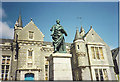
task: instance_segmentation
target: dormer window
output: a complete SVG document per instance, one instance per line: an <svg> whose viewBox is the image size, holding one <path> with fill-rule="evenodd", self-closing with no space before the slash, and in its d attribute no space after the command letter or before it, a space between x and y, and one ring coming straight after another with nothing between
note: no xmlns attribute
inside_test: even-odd
<svg viewBox="0 0 120 82"><path fill-rule="evenodd" d="M29 31L29 39L33 39L33 36L34 32L33 31Z"/></svg>

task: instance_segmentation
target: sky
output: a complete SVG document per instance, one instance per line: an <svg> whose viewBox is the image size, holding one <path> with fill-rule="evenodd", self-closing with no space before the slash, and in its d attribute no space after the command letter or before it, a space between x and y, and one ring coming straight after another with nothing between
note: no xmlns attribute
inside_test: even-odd
<svg viewBox="0 0 120 82"><path fill-rule="evenodd" d="M35 24L45 36L43 41L47 41L52 42L52 39L50 35L51 34L50 29L55 23L56 25L56 19L60 19L60 23L66 31L68 35L68 36L65 37L65 41L69 43L72 43L74 39L76 30L78 28L80 31L81 24L87 34L88 30L89 31L91 25L98 35L109 45L111 49L119 47L118 46L118 6L118 2L2 2L2 6L0 9L0 13L2 10L2 21L0 21L0 24L2 24L2 35L0 38L13 38L13 34L14 26L15 23L18 18L20 12L21 12L23 27L28 24L31 20L32 19Z"/></svg>

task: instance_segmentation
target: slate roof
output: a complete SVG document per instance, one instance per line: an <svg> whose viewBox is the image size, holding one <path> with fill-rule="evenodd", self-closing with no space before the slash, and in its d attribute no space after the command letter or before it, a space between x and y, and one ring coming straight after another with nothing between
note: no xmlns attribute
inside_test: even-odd
<svg viewBox="0 0 120 82"><path fill-rule="evenodd" d="M119 52L119 48L116 48L112 50L111 49L113 60L115 60Z"/></svg>
<svg viewBox="0 0 120 82"><path fill-rule="evenodd" d="M76 40L80 39L80 36L78 28L76 31L75 38L74 40Z"/></svg>

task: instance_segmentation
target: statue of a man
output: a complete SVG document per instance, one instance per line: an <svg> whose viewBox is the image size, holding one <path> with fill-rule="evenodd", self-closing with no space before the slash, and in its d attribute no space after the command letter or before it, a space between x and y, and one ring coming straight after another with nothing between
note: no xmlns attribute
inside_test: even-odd
<svg viewBox="0 0 120 82"><path fill-rule="evenodd" d="M51 29L49 30L52 32L51 37L52 35L54 49L54 53L57 52L62 53L66 53L66 48L64 36L63 34L65 34L66 37L67 35L67 33L66 32L60 24L60 20L58 18L56 21L57 24L53 25Z"/></svg>

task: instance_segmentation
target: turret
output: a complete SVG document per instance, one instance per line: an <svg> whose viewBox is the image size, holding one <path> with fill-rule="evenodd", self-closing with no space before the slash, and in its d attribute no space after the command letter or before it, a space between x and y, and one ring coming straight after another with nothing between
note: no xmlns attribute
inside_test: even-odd
<svg viewBox="0 0 120 82"><path fill-rule="evenodd" d="M20 13L18 20L18 27L22 27L22 22L21 15Z"/></svg>
<svg viewBox="0 0 120 82"><path fill-rule="evenodd" d="M77 28L74 40L75 41L81 38L79 32L79 30Z"/></svg>
<svg viewBox="0 0 120 82"><path fill-rule="evenodd" d="M73 57L72 55L72 64L74 72L74 76L75 74L74 78L73 76L74 80L86 80L86 74L87 76L87 80L91 80L89 66L88 57L86 43L84 39L85 32L82 26L81 25L80 33L78 29L76 30L75 39L73 41L72 47L71 48Z"/></svg>
<svg viewBox="0 0 120 82"><path fill-rule="evenodd" d="M75 53L75 57L76 55L77 57L78 66L83 66L88 65L88 62L85 61L87 61L87 53L85 52L87 52L86 48L86 44L83 38L84 34L85 36L85 31L81 25L80 33L78 29L76 31L75 38L73 42L74 47L75 45L75 51L74 49ZM86 63L82 63L82 62L86 62Z"/></svg>
<svg viewBox="0 0 120 82"><path fill-rule="evenodd" d="M85 34L85 31L81 25L80 34L80 35L82 38Z"/></svg>
<svg viewBox="0 0 120 82"><path fill-rule="evenodd" d="M18 20L16 22L14 28L14 41L16 41L16 36L20 30L21 31L23 29L22 25L22 21L21 14L19 14Z"/></svg>
<svg viewBox="0 0 120 82"><path fill-rule="evenodd" d="M80 33L78 29L76 31L75 38L73 42L75 47L75 51L76 53L80 51L79 48L80 50L80 42L84 42L83 37L82 39L82 35L80 35Z"/></svg>

